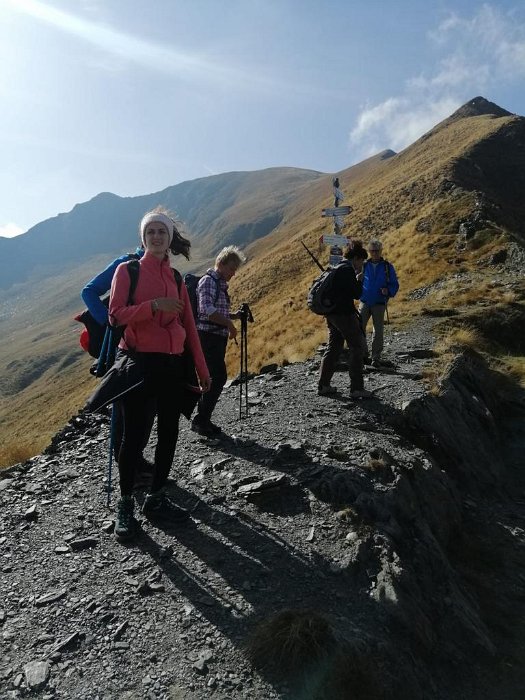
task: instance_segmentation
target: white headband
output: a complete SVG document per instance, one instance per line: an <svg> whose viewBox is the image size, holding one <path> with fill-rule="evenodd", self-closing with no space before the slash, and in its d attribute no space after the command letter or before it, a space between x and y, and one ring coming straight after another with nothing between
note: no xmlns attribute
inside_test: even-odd
<svg viewBox="0 0 525 700"><path fill-rule="evenodd" d="M140 224L141 238L144 245L145 245L144 235L147 225L153 222L158 222L163 223L166 227L168 231L169 235L169 243L171 244L173 238L174 230L174 223L166 214L150 212L145 215L142 219Z"/></svg>

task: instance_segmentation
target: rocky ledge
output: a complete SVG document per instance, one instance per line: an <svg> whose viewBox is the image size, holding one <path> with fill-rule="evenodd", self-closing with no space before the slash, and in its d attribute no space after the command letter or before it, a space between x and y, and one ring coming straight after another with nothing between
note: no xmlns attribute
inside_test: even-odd
<svg viewBox="0 0 525 700"><path fill-rule="evenodd" d="M45 453L0 475L0 581L0 697L79 698L89 700L228 698L346 700L375 699L519 700L524 684L525 495L521 463L525 441L523 393L473 354L457 356L436 390L427 393L420 377L424 365L433 355L429 318L408 332L389 333L388 353L398 369L366 374L366 384L377 398L351 402L346 373L335 375L339 393L331 397L317 397L318 359L264 372L249 382L249 416L239 419L239 389L233 386L225 391L217 415L228 437L210 442L192 433L184 418L170 488L175 498L193 512L190 525L160 529L143 519L138 541L124 547L113 538L113 509L106 507L109 418L78 414L54 439Z"/></svg>

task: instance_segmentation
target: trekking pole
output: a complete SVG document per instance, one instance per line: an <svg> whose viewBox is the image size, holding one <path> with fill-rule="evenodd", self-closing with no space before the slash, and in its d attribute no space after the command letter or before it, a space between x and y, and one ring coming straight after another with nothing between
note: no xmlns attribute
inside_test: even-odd
<svg viewBox="0 0 525 700"><path fill-rule="evenodd" d="M303 241L300 241L303 246L307 252L316 264L320 269L323 273L325 269L321 264L317 258L315 256L308 248L304 243Z"/></svg>
<svg viewBox="0 0 525 700"><path fill-rule="evenodd" d="M389 313L388 312L388 301L389 300L385 301L386 323L386 325L390 325Z"/></svg>
<svg viewBox="0 0 525 700"><path fill-rule="evenodd" d="M254 319L248 304L241 304L241 337L240 360L240 384L239 407L239 419L243 419L243 395L245 407L244 417L248 416L249 409L248 396L248 321L253 322Z"/></svg>
<svg viewBox="0 0 525 700"><path fill-rule="evenodd" d="M106 503L107 507L110 507L110 503L112 486L112 469L113 457L114 441L116 421L116 408L113 402L111 410L110 435L109 448L108 471L107 495L107 499Z"/></svg>
<svg viewBox="0 0 525 700"><path fill-rule="evenodd" d="M244 395L245 409L245 417L248 416L249 407L248 406L247 355L247 319L244 313L241 318L241 338L240 361L240 384L239 407L239 418L243 419L243 397Z"/></svg>

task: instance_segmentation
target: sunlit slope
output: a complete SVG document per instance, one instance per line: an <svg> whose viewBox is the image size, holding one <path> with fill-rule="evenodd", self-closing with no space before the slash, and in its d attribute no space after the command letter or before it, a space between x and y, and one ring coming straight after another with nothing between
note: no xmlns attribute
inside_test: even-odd
<svg viewBox="0 0 525 700"><path fill-rule="evenodd" d="M339 173L340 185L353 211L347 219L345 234L365 240L378 235L384 242L386 255L395 265L401 281L400 295L389 303L390 317L398 324L425 307L474 305L480 300L499 299L488 260L514 242L522 246L525 215L525 121L483 101L456 112L398 155L389 150ZM231 290L234 306L245 300L251 304L257 322L249 327L250 369L254 371L266 363L299 360L311 354L326 335L324 320L308 312L305 302L308 287L319 272L300 244L301 239L326 263L327 249L318 242L323 233L331 232L329 222L321 217L321 208L332 205L332 176L306 171L283 172L291 187L287 189L270 168L244 190L236 174L230 174L219 210L214 210L212 203L219 201L201 191L202 208L193 220L203 234L194 238L202 247L192 265L199 270L209 264L209 254L228 241L237 240L232 232L245 230L241 245L260 233L259 223L266 220L270 233L248 245L249 262L232 281ZM77 328L69 319L80 308L79 291L87 279L108 261L102 254L82 268L71 267L56 277L34 285L28 282L0 295L0 333L10 341L0 344L0 429L4 453L2 465L19 445L36 453L82 404L96 383L87 373L90 360L77 349ZM230 375L238 373L238 348L230 343L228 358ZM215 239L204 232L204 221L216 221ZM504 292L506 301L514 301L512 290ZM206 182L206 186L218 196L215 183Z"/></svg>
<svg viewBox="0 0 525 700"><path fill-rule="evenodd" d="M72 319L83 307L79 294L82 285L109 262L104 255L91 259L82 266L65 271L60 275L18 285L0 296L0 334L4 340L0 345L0 465L8 463L36 453L48 444L49 440L85 402L86 398L96 386L96 380L88 373L92 360L80 347L78 342L81 326ZM195 266L206 267L205 261L198 253L192 261ZM181 260L181 272L191 270L191 264Z"/></svg>
<svg viewBox="0 0 525 700"><path fill-rule="evenodd" d="M138 223L145 212L160 204L174 211L185 224L192 238L210 253L215 253L217 246L234 242L244 244L270 232L280 221L283 206L291 200L304 184L318 179L322 174L309 170L278 167L260 171L224 173L177 184L159 192L135 197L120 197L111 193L100 193L90 201L77 204L71 211L41 222L24 234L13 239L0 239L0 290L7 290L13 285L37 276L44 277L51 273L59 275L65 266L81 265L91 256L105 254L109 261L122 251L135 247L138 236Z"/></svg>
<svg viewBox="0 0 525 700"><path fill-rule="evenodd" d="M525 118L504 116L478 115L447 119L401 153L371 165L357 176L349 169L339 173L341 187L353 208L344 234L366 240L377 235L384 241L386 255L395 265L401 279L401 293L389 305L391 316L395 319L420 310L420 304L403 302L414 289L451 277L463 270L478 270L478 262L504 243L522 237L525 209L519 186L523 193L523 168L511 176L518 179L518 186L505 184L511 177L507 163L501 163L498 152L512 159L513 168L525 163ZM320 218L321 209L331 203L330 177L308 186L286 210L280 229L253 245L253 260L237 275L232 286L233 297L250 302L258 324L250 328L250 350L255 368L267 362L300 359L313 352L325 335L324 321L306 310L305 299L308 287L319 272L300 244L303 239L326 263L327 249L318 243L320 236L329 230L327 222ZM480 193L489 192L488 202L481 227L466 241L460 234L460 225L479 212ZM238 362L237 353L232 348L229 371L234 372ZM481 166L491 160L494 167Z"/></svg>

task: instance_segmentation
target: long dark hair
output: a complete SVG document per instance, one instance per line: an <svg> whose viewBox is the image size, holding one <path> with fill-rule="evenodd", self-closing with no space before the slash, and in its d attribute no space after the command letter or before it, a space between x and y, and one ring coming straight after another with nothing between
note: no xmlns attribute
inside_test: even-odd
<svg viewBox="0 0 525 700"><path fill-rule="evenodd" d="M180 231L183 227L182 223L177 218L175 213L160 205L153 209L148 213L157 214L162 214L170 218L173 223L173 237L169 247L173 255L183 255L188 261L190 258L191 241L182 235Z"/></svg>
<svg viewBox="0 0 525 700"><path fill-rule="evenodd" d="M171 242L170 247L171 252L175 255L182 254L188 261L190 258L190 252L191 244L190 240L181 235L178 229L179 222L177 222L173 219L174 223L174 231L173 238Z"/></svg>

